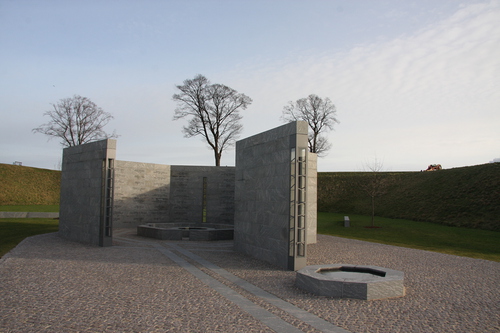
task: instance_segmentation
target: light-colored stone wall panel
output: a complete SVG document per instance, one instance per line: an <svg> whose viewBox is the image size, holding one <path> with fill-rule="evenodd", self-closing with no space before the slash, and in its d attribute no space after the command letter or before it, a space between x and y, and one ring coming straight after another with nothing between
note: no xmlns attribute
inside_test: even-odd
<svg viewBox="0 0 500 333"><path fill-rule="evenodd" d="M169 218L170 222L178 222L203 223L203 178L206 178L206 223L212 223L233 224L234 218L234 189L235 167L186 166L172 166L171 196L172 197L169 214Z"/></svg>
<svg viewBox="0 0 500 333"><path fill-rule="evenodd" d="M308 153L308 157L307 172L308 175L307 180L307 205L306 209L307 219L307 244L313 244L317 242L317 155L313 153Z"/></svg>
<svg viewBox="0 0 500 333"><path fill-rule="evenodd" d="M114 205L113 223L115 227L121 228L126 227L135 227L144 223L163 223L168 222L168 210L170 195L170 165L165 165L123 161L115 161L115 182Z"/></svg>

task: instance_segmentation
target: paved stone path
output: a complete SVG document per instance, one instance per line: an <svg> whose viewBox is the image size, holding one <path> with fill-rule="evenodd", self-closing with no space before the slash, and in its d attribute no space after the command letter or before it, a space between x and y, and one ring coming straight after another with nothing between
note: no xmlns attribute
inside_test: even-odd
<svg viewBox="0 0 500 333"><path fill-rule="evenodd" d="M58 218L60 213L56 212L0 212L0 218Z"/></svg>
<svg viewBox="0 0 500 333"><path fill-rule="evenodd" d="M115 233L114 246L109 248L92 247L63 240L55 234L46 234L28 238L0 260L0 332L295 332L500 332L500 263L327 236L318 235L318 244L308 246L308 264L346 263L353 264L369 264L404 271L407 295L401 298L371 301L317 297L294 287L295 272L280 271L265 263L232 251L232 241L209 242L161 241L135 236L134 230L118 229Z"/></svg>

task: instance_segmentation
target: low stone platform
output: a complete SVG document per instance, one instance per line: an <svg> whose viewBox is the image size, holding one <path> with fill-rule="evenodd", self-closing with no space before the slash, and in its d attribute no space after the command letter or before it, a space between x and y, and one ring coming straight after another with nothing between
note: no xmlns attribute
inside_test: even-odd
<svg viewBox="0 0 500 333"><path fill-rule="evenodd" d="M234 227L231 225L221 224L201 223L148 223L148 224L137 226L137 235L147 237L163 240L180 240L187 238L192 241L207 241L232 240L234 235Z"/></svg>
<svg viewBox="0 0 500 333"><path fill-rule="evenodd" d="M297 272L296 279L296 286L315 295L342 298L350 298L366 300L371 300L398 297L404 296L405 291L403 283L404 276L403 272L376 266L366 265L330 264L332 265L319 265L307 266Z"/></svg>

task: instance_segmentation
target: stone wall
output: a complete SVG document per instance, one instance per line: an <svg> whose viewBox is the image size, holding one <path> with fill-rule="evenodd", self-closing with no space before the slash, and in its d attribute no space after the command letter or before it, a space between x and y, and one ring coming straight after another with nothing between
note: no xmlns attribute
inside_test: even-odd
<svg viewBox="0 0 500 333"><path fill-rule="evenodd" d="M197 166L171 166L171 194L169 218L169 222L205 223L233 224L234 220L234 187L235 167Z"/></svg>
<svg viewBox="0 0 500 333"><path fill-rule="evenodd" d="M308 153L307 170L307 202L306 206L307 212L307 244L313 244L317 242L317 155L313 153Z"/></svg>
<svg viewBox="0 0 500 333"><path fill-rule="evenodd" d="M167 165L144 163L121 161L115 161L115 182L113 223L114 227L121 228L133 227L145 223L157 223L168 222L170 194L170 186L171 166Z"/></svg>
<svg viewBox="0 0 500 333"><path fill-rule="evenodd" d="M111 246L111 230L110 225L106 225L106 198L110 196L106 191L106 174L110 165L116 156L116 140L104 140L87 144L67 148L63 150L63 155L61 183L59 234L64 238L93 245L106 246Z"/></svg>
<svg viewBox="0 0 500 333"><path fill-rule="evenodd" d="M316 188L317 184L316 155L308 153L307 144L308 127L306 122L294 122L236 142L236 167L174 166L122 161L115 161L116 151L116 140L106 140L64 149L61 187L60 236L73 240L101 246L111 246L112 227L134 227L146 223L191 223L234 224L234 242L236 250L269 262L282 268L296 270L306 265L306 244L316 243ZM107 179L113 174L113 181Z"/></svg>
<svg viewBox="0 0 500 333"><path fill-rule="evenodd" d="M175 166L132 162L116 161L115 174L114 215L113 222L115 227L134 227L146 223L205 223L233 224L234 218L234 167L192 166Z"/></svg>
<svg viewBox="0 0 500 333"><path fill-rule="evenodd" d="M306 239L307 227L316 195L314 180L316 173L316 157L307 153L307 141L308 127L306 122L294 122L259 134L237 142L236 147L235 221L235 229L234 244L235 250L269 262L284 269L296 270L306 265ZM300 195L297 189L299 169L303 177ZM303 166L312 176L308 182ZM301 163L311 161L311 164L297 164L300 156ZM309 197L313 199L309 204L304 200ZM308 241L315 241L311 235ZM298 204L299 196L302 203Z"/></svg>

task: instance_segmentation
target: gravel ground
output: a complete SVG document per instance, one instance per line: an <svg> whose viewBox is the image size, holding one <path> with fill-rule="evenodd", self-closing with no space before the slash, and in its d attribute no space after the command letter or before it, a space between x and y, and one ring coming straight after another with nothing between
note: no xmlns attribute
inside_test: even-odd
<svg viewBox="0 0 500 333"><path fill-rule="evenodd" d="M190 251L241 278L311 313L351 332L500 332L500 263L321 235L318 236L318 243L308 247L308 264L346 263L375 265L403 271L405 275L406 296L400 298L369 301L318 297L297 289L294 285L295 273L278 270L273 266L232 251L232 242L169 242L152 240L135 236L133 230L122 229L115 232L114 246L109 248L92 247L63 240L55 234L46 234L28 238L0 260L0 332L272 332L269 328L209 287L154 248L151 244L174 244ZM318 332L314 328L234 285L211 271L184 257L189 262L279 317L305 332Z"/></svg>

